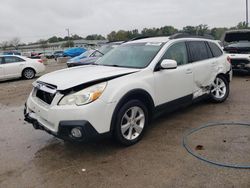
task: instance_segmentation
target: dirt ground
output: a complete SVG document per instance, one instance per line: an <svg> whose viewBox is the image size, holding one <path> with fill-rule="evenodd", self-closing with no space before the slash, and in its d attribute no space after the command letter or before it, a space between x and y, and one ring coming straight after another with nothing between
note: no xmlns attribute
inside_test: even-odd
<svg viewBox="0 0 250 188"><path fill-rule="evenodd" d="M184 148L182 144L183 135L189 130L210 122L221 121L235 121L250 122L250 76L237 75L231 84L231 91L229 99L224 104L212 104L208 102L201 102L174 113L164 115L153 122L142 141L131 147L121 147L110 139L106 139L86 144L75 144L65 143L44 132L35 130L28 124L23 121L23 106L32 87L31 83L35 80L13 80L0 83L0 124L1 128L0 143L0 187L85 187L105 187L109 188L126 187L155 187L159 188L174 187L218 187L222 188L235 187L246 188L250 187L250 170L231 169L212 165L199 160L190 155ZM203 146L202 151L196 151L211 159L233 163L250 164L250 129L246 127L233 127L225 126L197 134L193 135L190 142L191 147L195 147L199 144ZM65 65L51 65L47 67L47 72L65 67Z"/></svg>

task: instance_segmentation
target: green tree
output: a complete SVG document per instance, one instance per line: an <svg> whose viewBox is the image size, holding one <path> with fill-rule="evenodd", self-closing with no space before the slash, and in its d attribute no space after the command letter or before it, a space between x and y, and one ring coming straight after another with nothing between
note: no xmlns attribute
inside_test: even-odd
<svg viewBox="0 0 250 188"><path fill-rule="evenodd" d="M247 22L242 22L238 23L239 24L235 27L238 29L245 29L249 28L247 24L245 23Z"/></svg>
<svg viewBox="0 0 250 188"><path fill-rule="evenodd" d="M144 36L157 36L157 29L155 28L144 28L141 33L143 37Z"/></svg>
<svg viewBox="0 0 250 188"><path fill-rule="evenodd" d="M225 32L229 29L227 28L212 28L211 30L211 34L216 40L220 40Z"/></svg>
<svg viewBox="0 0 250 188"><path fill-rule="evenodd" d="M77 40L84 39L82 37L76 34L75 34L71 36L71 39L73 40Z"/></svg>
<svg viewBox="0 0 250 188"><path fill-rule="evenodd" d="M105 37L101 36L103 35L91 34L93 35L88 35L86 38L86 40L105 40Z"/></svg>
<svg viewBox="0 0 250 188"><path fill-rule="evenodd" d="M178 32L178 29L177 29L172 26L163 26L165 27L161 27L158 32L157 35L169 36L174 34Z"/></svg>
<svg viewBox="0 0 250 188"><path fill-rule="evenodd" d="M113 31L111 33L107 35L107 39L111 42L117 41L116 40L116 33L117 32Z"/></svg>
<svg viewBox="0 0 250 188"><path fill-rule="evenodd" d="M185 28L184 26L182 32L185 33L192 35L196 35L197 31L197 28L193 26L186 26Z"/></svg>
<svg viewBox="0 0 250 188"><path fill-rule="evenodd" d="M63 48L73 47L74 46L74 42L72 40L68 40L70 41L67 41L61 45Z"/></svg>
<svg viewBox="0 0 250 188"><path fill-rule="evenodd" d="M58 37L54 36L48 39L49 44L50 43L52 43L59 42Z"/></svg>
<svg viewBox="0 0 250 188"><path fill-rule="evenodd" d="M208 25L204 24L199 24L201 25L196 26L196 32L197 30L196 35L203 36L210 33L209 30L209 29Z"/></svg>

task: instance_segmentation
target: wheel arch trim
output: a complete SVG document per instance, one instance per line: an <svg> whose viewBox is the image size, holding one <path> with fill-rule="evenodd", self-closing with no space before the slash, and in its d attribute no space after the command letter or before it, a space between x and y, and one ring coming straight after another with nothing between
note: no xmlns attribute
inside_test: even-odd
<svg viewBox="0 0 250 188"><path fill-rule="evenodd" d="M121 98L118 102L114 110L112 115L111 122L110 132L112 133L114 130L115 129L116 115L118 112L118 111L124 103L132 99L137 99L141 101L144 102L146 102L146 104L145 104L148 109L149 115L150 117L153 113L153 109L154 111L155 105L152 97L146 90L142 89L137 88L139 89L134 89L128 92L124 95ZM146 98L144 98L141 100L140 100L139 96L143 96Z"/></svg>

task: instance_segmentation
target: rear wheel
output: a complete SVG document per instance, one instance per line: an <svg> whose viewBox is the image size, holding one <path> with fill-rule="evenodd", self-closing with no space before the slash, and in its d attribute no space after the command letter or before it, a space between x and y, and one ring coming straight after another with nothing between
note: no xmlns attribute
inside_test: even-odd
<svg viewBox="0 0 250 188"><path fill-rule="evenodd" d="M219 75L219 77L218 75L212 85L210 95L210 99L211 97L212 102L219 103L223 102L228 98L230 87L229 89L229 84L226 78L221 75Z"/></svg>
<svg viewBox="0 0 250 188"><path fill-rule="evenodd" d="M122 144L127 146L132 145L136 143L142 138L148 124L148 111L146 107L141 101L137 100L131 100L126 103L122 106L118 112L117 116L116 125L114 132L114 135L118 142Z"/></svg>
<svg viewBox="0 0 250 188"><path fill-rule="evenodd" d="M30 68L26 68L23 72L23 74L22 74L25 79L33 79L35 76L35 71L34 70Z"/></svg>

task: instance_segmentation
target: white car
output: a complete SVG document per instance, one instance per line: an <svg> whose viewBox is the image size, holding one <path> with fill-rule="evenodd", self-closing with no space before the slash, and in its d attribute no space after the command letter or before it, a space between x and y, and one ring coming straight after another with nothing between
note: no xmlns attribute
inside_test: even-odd
<svg viewBox="0 0 250 188"><path fill-rule="evenodd" d="M104 56L94 65L90 65L57 71L43 76L33 83L34 87L26 103L25 112L25 120L33 124L34 128L44 130L49 133L65 140L80 141L87 140L100 135L112 134L119 142L125 145L132 145L139 141L142 137L150 120L157 111L164 109L168 111L176 110L178 107L187 105L202 97L207 96L213 101L219 103L225 101L229 94L229 83L232 78L231 64L229 60L217 43L211 40L191 38L182 38L177 35L170 37L159 37L134 40L123 44Z"/></svg>
<svg viewBox="0 0 250 188"><path fill-rule="evenodd" d="M225 45L224 51L228 53L231 60L233 70L238 70L245 71L250 73L250 30L245 29L243 30L235 30L226 32L223 40Z"/></svg>
<svg viewBox="0 0 250 188"><path fill-rule="evenodd" d="M8 79L22 77L26 79L30 79L34 78L36 74L38 74L42 73L45 69L45 67L42 61L43 60L37 59L35 60L27 58L22 56L12 55L0 55L0 80L6 80Z"/></svg>

